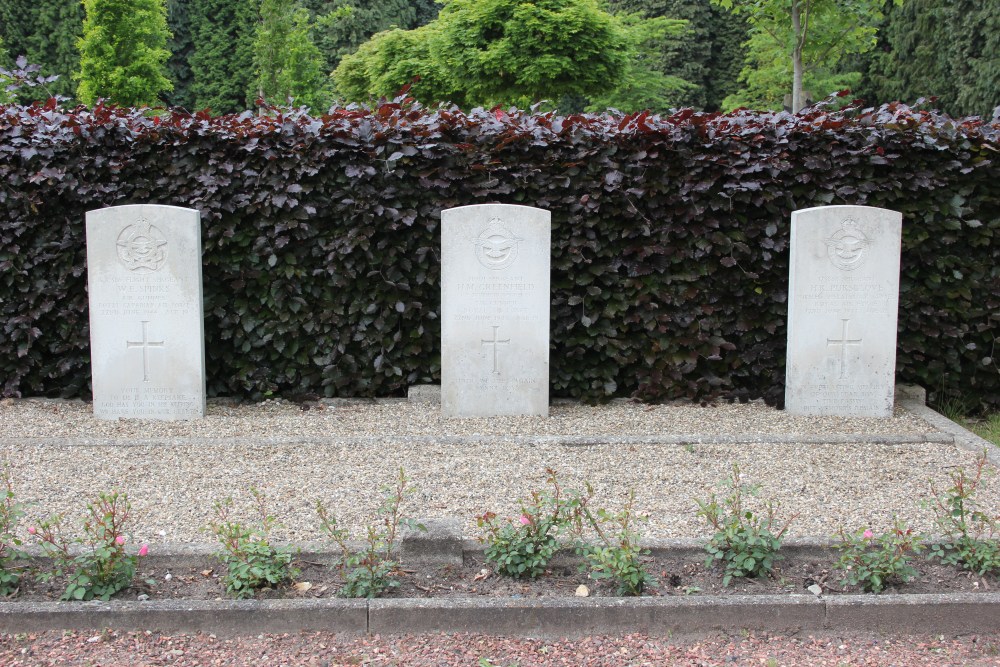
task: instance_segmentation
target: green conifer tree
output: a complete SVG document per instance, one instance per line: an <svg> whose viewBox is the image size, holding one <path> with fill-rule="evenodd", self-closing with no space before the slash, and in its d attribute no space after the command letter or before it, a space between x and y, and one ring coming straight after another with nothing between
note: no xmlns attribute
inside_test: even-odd
<svg viewBox="0 0 1000 667"><path fill-rule="evenodd" d="M210 109L217 114L240 112L254 105L255 95L248 95L253 77L253 45L258 17L259 0L191 0L188 4L188 17L193 47L189 62L192 77L190 88L194 108L198 110Z"/></svg>
<svg viewBox="0 0 1000 667"><path fill-rule="evenodd" d="M748 36L748 26L746 22L712 4L710 20L706 38L712 45L710 57L707 64L707 74L703 84L705 90L706 110L716 111L721 109L725 98L739 90L740 86L739 78L746 55L745 43Z"/></svg>
<svg viewBox="0 0 1000 667"><path fill-rule="evenodd" d="M395 29L378 33L365 43L354 53L343 58L333 76L338 94L350 101L367 101L371 98L390 97L418 76L420 80L413 84L408 94L428 104L440 101L448 101L460 105L466 105L465 93L456 87L430 52L430 43L437 38L437 24L432 23L413 30Z"/></svg>
<svg viewBox="0 0 1000 667"><path fill-rule="evenodd" d="M747 26L744 21L702 0L611 0L610 6L617 12L637 12L649 18L662 17L687 20L689 24L684 32L670 39L660 41L658 56L653 64L664 75L677 77L691 84L673 94L673 101L676 106L713 110L720 108L723 98L739 89L738 79L744 57L743 43L746 39Z"/></svg>
<svg viewBox="0 0 1000 667"><path fill-rule="evenodd" d="M949 76L946 53L950 36L951 11L939 0L912 0L899 7L889 7L881 28L877 48L870 54L866 77L867 81L862 86L862 94L868 98L873 92L878 101L900 100L912 103L918 97L936 95L948 100L954 99L956 92L956 81Z"/></svg>
<svg viewBox="0 0 1000 667"><path fill-rule="evenodd" d="M254 43L254 57L255 73L254 90L259 97L271 104L283 105L291 101L295 105L305 105L322 112L329 101L329 94L324 88L328 82L322 71L322 54L309 37L310 25L308 10L298 5L297 0L262 0L260 18Z"/></svg>
<svg viewBox="0 0 1000 667"><path fill-rule="evenodd" d="M878 45L863 64L865 75L860 94L872 103L899 101L911 104L920 98L937 97L936 107L957 116L978 114L989 119L1000 102L1000 0L910 0L902 6L889 8L879 36Z"/></svg>
<svg viewBox="0 0 1000 667"><path fill-rule="evenodd" d="M645 110L663 113L682 106L691 106L688 102L700 87L673 73L678 69L664 65L664 53L672 50L675 39L687 30L687 22L664 17L644 18L639 14L619 15L622 25L626 27L630 43L629 52L630 58L621 81L610 92L590 94L588 111L601 112L611 108L628 113Z"/></svg>
<svg viewBox="0 0 1000 667"><path fill-rule="evenodd" d="M159 94L173 87L165 75L165 65L170 55L165 47L169 36L166 19L166 10L163 0L84 0L85 18L79 46L81 57L77 93L80 101L89 105L101 97L120 105L133 106L153 106L160 103Z"/></svg>
<svg viewBox="0 0 1000 667"><path fill-rule="evenodd" d="M191 89L193 76L190 65L190 59L194 50L194 45L192 40L188 4L185 0L167 0L167 20L171 36L167 47L171 54L167 64L168 77L173 84L173 90L164 96L170 106L193 110L195 101Z"/></svg>
<svg viewBox="0 0 1000 667"><path fill-rule="evenodd" d="M960 82L954 105L955 113L962 115L979 115L988 120L994 117L1000 106L1000 0L983 0L979 3L963 2L965 11L955 11L955 34L962 35L963 39L952 39L949 57L952 71Z"/></svg>
<svg viewBox="0 0 1000 667"><path fill-rule="evenodd" d="M611 7L617 12L637 12L647 17L665 17L688 20L688 24L682 34L661 43L652 65L663 74L677 76L691 83L689 88L674 95L676 105L703 108L706 103L704 82L708 75L708 61L710 57L712 46L706 35L708 27L706 16L710 14L710 7L704 3L693 0L612 0Z"/></svg>
<svg viewBox="0 0 1000 667"><path fill-rule="evenodd" d="M626 75L633 44L624 25L607 12L597 0L539 0L531 4L512 0L451 0L443 7L436 22L440 37L431 42L431 53L458 90L464 91L472 104L518 104L522 106L544 99L556 101L565 95L591 96L614 89Z"/></svg>
<svg viewBox="0 0 1000 667"><path fill-rule="evenodd" d="M44 99L51 95L59 95L72 98L75 93L73 74L79 70L80 54L76 45L81 37L84 15L83 6L79 0L1 0L0 5L0 35L5 39L11 59L24 55L30 64L41 65L41 74L45 76L58 75L58 79L44 87L28 88L19 91L19 100L26 103Z"/></svg>
<svg viewBox="0 0 1000 667"><path fill-rule="evenodd" d="M315 18L314 40L323 55L326 70L331 71L336 68L343 56L355 52L359 46L377 33L395 28L409 30L429 22L431 13L426 4L434 0L420 0L416 2L409 0L304 0L303 4Z"/></svg>
<svg viewBox="0 0 1000 667"><path fill-rule="evenodd" d="M28 39L33 32L32 27L35 22L35 8L38 4L29 0L3 0L0 4L0 36L4 41L7 50L12 59L22 55L28 56Z"/></svg>
<svg viewBox="0 0 1000 667"><path fill-rule="evenodd" d="M8 78L0 74L0 104L7 104L13 102L13 95L6 90L9 80ZM9 56L5 48L2 36L0 36L0 67L7 68L10 64Z"/></svg>
<svg viewBox="0 0 1000 667"><path fill-rule="evenodd" d="M516 104L523 107L542 99L554 104L589 99L596 104L610 104L630 107L660 106L668 102L667 94L685 83L647 66L648 42L675 34L679 24L666 18L648 21L609 14L599 0L539 0L529 3L516 0L448 0L436 20L413 31L395 30L379 33L355 53L343 58L334 75L339 93L351 101L392 95L418 75L421 79L409 93L426 104L447 101L464 106Z"/></svg>

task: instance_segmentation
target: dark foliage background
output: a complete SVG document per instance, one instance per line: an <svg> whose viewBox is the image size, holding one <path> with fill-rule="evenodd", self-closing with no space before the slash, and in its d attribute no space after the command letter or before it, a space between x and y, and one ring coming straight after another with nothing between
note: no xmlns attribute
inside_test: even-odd
<svg viewBox="0 0 1000 667"><path fill-rule="evenodd" d="M963 396L973 405L1000 407L1000 374L995 347L1000 321L1000 125L988 126L896 105L834 112L819 107L799 116L777 113L574 116L495 111L426 110L393 102L375 109L344 108L318 119L299 114L149 117L139 110L0 106L0 379L3 395L87 395L89 388L84 213L90 209L133 202L195 207L202 212L207 360L210 393L258 397L267 392L386 396L439 377L439 224L441 208L500 200L552 210L552 393L599 400L612 395L634 395L646 400L765 396L780 402L784 370L789 218L792 210L826 204L864 204L900 210L904 216L898 363L899 379L922 384L942 396Z"/></svg>

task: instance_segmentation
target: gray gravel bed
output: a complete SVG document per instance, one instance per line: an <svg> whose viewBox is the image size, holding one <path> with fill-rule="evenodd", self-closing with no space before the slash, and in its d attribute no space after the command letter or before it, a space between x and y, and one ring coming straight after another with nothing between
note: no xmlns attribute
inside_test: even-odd
<svg viewBox="0 0 1000 667"><path fill-rule="evenodd" d="M443 419L437 406L390 400L373 402L349 401L339 405L315 404L310 410L283 400L271 400L256 404L236 404L225 401L209 401L207 419L184 422L161 422L131 419L107 421L93 419L90 405L79 401L21 400L0 400L0 436L7 438L88 436L98 438L140 439L158 437L369 436L579 435L724 434L738 433L743 435L848 433L869 434L912 434L935 430L924 421L899 407L892 419L792 416L758 402L714 405L706 408L691 404L673 405L648 405L619 401L601 407L561 402L551 406L549 418L511 417L459 419Z"/></svg>
<svg viewBox="0 0 1000 667"><path fill-rule="evenodd" d="M703 537L710 534L696 514L695 499L720 490L733 462L741 466L745 481L761 485L762 494L782 501L781 517L797 513L790 535L828 537L842 525L887 530L896 514L924 532L933 529L932 515L919 504L928 495L930 479L943 488L949 472L960 466L971 467L976 454L947 443L799 443L786 437L798 433L816 439L824 433L913 434L935 430L903 409L889 420L792 417L757 403L711 407L617 404L606 406L554 405L550 419L441 420L435 406L391 402L307 410L280 401L251 406L211 404L209 417L201 422L167 423L132 420L97 422L83 403L26 400L0 402L0 455L11 462L17 499L33 503L25 525L57 511L79 518L87 501L102 490L125 490L137 513L133 539L151 543L212 541L204 528L213 517L213 502L232 495L239 518L252 517L248 488L259 487L283 525L274 536L284 541L322 540L313 506L319 498L355 536L371 521L382 497L379 487L391 483L400 466L419 488L406 505L411 517L461 517L470 536L478 535L474 517L489 510L507 516L518 513L518 500L545 486L546 468L555 468L565 488L594 487L596 504L612 509L620 507L631 487L636 490L636 510L650 516L644 534L651 538ZM725 444L597 444L584 447L503 439L503 434L619 434L637 436L675 432L728 433L782 436L785 442ZM34 442L33 437L108 437L133 446L60 445L57 440ZM379 435L493 435L489 440L378 439ZM1000 489L991 479L979 496L985 510L1000 514ZM301 442L260 442L278 436L309 437Z"/></svg>

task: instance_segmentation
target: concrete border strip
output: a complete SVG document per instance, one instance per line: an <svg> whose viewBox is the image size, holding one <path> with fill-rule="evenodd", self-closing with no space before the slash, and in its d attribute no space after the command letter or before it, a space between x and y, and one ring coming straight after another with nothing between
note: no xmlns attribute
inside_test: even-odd
<svg viewBox="0 0 1000 667"><path fill-rule="evenodd" d="M475 633L535 637L572 637L623 632L639 632L651 635L699 635L746 630L778 633L866 631L900 635L938 633L983 634L1000 632L1000 593L854 595L819 597L803 594L619 598L459 598L348 600L334 598L299 600L91 602L0 603L0 631L11 634L47 630L153 629L164 632L203 632L226 636L267 632L327 631L355 635L370 634Z"/></svg>
<svg viewBox="0 0 1000 667"><path fill-rule="evenodd" d="M0 629L7 633L28 632L63 629L154 629L165 632L202 632L230 635L270 632L296 632L304 630L327 630L352 634L366 634L369 624L367 601L339 599L290 600L180 600L111 602L52 602L34 603L0 602Z"/></svg>
<svg viewBox="0 0 1000 667"><path fill-rule="evenodd" d="M995 466L1000 466L1000 448L939 413L926 405L926 394L922 387L906 386L898 388L897 399L902 407L922 419L945 435L951 436L955 445L978 454L986 451L988 461Z"/></svg>

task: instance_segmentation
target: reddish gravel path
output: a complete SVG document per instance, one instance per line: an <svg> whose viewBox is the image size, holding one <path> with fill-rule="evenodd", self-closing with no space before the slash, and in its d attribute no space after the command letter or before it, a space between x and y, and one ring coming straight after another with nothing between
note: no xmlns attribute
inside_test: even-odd
<svg viewBox="0 0 1000 667"><path fill-rule="evenodd" d="M179 667L210 666L376 665L504 667L561 666L671 666L686 667L731 666L794 667L820 665L835 667L886 666L1000 666L1000 636L875 638L863 636L781 637L751 635L686 641L631 635L620 637L590 637L578 640L545 641L465 635L348 638L326 633L305 633L221 639L203 635L168 636L150 632L70 633L47 632L36 635L0 635L0 664L4 667L75 665L97 667L169 665Z"/></svg>

